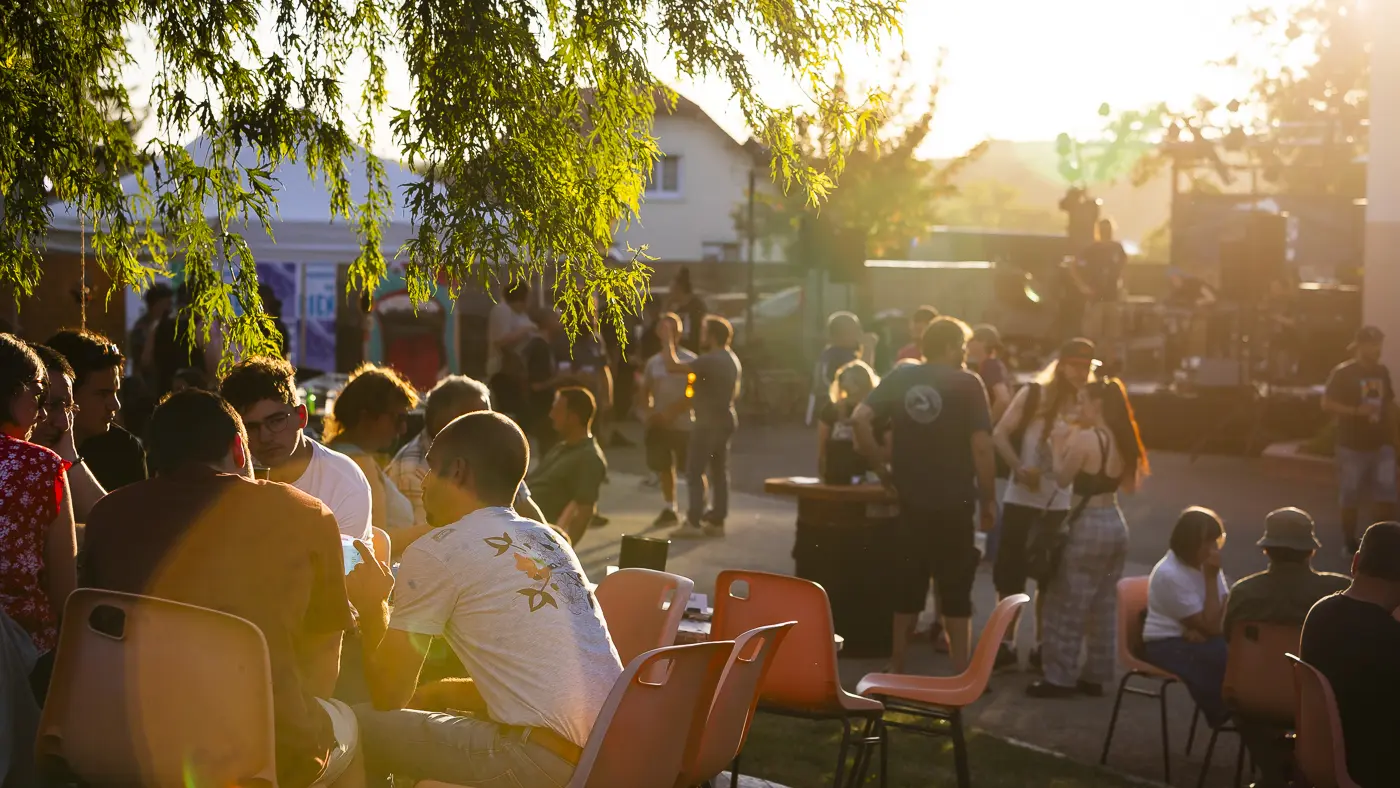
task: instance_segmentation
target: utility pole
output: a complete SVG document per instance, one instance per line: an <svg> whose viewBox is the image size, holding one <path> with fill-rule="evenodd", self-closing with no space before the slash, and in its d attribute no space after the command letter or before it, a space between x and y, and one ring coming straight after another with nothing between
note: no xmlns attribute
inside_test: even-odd
<svg viewBox="0 0 1400 788"><path fill-rule="evenodd" d="M748 174L747 214L747 248L746 252L747 262L747 299L746 310L745 337L746 343L752 343L754 336L754 306L756 298L755 281L755 238L756 234L755 219L755 198L756 176L755 170L751 167Z"/></svg>

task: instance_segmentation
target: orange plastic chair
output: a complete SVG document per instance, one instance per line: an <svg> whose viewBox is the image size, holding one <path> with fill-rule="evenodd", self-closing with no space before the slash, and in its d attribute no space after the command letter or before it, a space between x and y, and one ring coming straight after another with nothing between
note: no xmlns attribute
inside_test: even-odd
<svg viewBox="0 0 1400 788"><path fill-rule="evenodd" d="M772 663L773 657L796 621L751 630L737 639L700 735L700 742L692 760L687 763L676 783L676 788L689 788L706 782L720 773L736 759L741 751L757 706L760 686Z"/></svg>
<svg viewBox="0 0 1400 788"><path fill-rule="evenodd" d="M372 526L372 540L371 547L378 561L388 564L392 564L391 549L391 540L389 534L383 529Z"/></svg>
<svg viewBox="0 0 1400 788"><path fill-rule="evenodd" d="M1299 767L1307 781L1315 788L1360 788L1349 775L1343 733L1335 696L1329 681L1322 673L1291 653L1286 655L1292 666L1295 695L1295 711L1296 729L1295 756Z"/></svg>
<svg viewBox="0 0 1400 788"><path fill-rule="evenodd" d="M1292 698L1278 692L1278 687L1292 683L1292 668L1284 656L1299 649L1302 625L1242 621L1233 623L1230 634L1225 678L1222 689L1223 696L1234 717L1277 728L1281 734L1294 729L1294 706ZM1219 734L1223 732L1238 732L1235 727L1220 727L1211 732L1198 782L1198 788L1203 788ZM1237 754L1235 784L1239 785L1242 780L1246 750L1242 741Z"/></svg>
<svg viewBox="0 0 1400 788"><path fill-rule="evenodd" d="M977 700L984 694L993 670L998 649L1019 608L1030 601L1027 594L1016 594L1003 599L992 612L979 638L968 667L959 675L950 677L873 673L862 678L856 689L861 695L882 699L888 712L904 713L924 718L946 721L949 725L934 727L884 720L883 726L903 728L934 736L951 736L953 741L959 788L971 786L961 709Z"/></svg>
<svg viewBox="0 0 1400 788"><path fill-rule="evenodd" d="M605 577L595 590L595 596L602 611L611 637L623 664L627 665L640 654L661 647L674 645L679 626L694 584L690 579L670 573L640 568L619 569Z"/></svg>
<svg viewBox="0 0 1400 788"><path fill-rule="evenodd" d="M46 772L94 785L128 784L158 786L276 784L272 679L265 638L252 622L222 612L161 599L92 589L78 589L68 597L49 695L41 717L35 758ZM363 784L363 766L358 756L338 785Z"/></svg>
<svg viewBox="0 0 1400 788"><path fill-rule="evenodd" d="M1148 575L1121 579L1117 585L1117 636L1119 665L1127 671L1120 681L1099 765L1106 765L1123 698L1128 694L1159 700L1164 766L1164 781L1170 785L1170 749L1166 690L1170 685L1181 682L1179 677L1147 662L1134 652L1130 644L1141 637L1142 617L1148 606ZM1198 709L1192 719L1186 752L1190 754L1199 715ZM1154 689L1130 685L1130 681L1135 678L1157 683Z"/></svg>
<svg viewBox="0 0 1400 788"><path fill-rule="evenodd" d="M795 577L752 571L726 570L717 576L711 636L716 639L731 639L753 629L789 621L796 621L761 684L759 711L816 720L839 720L844 725L833 785L844 786L848 749L854 746L857 775L868 758L870 749L883 743L883 734L877 727L884 710L883 703L845 691L839 679L834 627L829 600L821 585ZM853 723L863 719L866 723L860 735L853 735ZM738 760L729 784L738 785Z"/></svg>

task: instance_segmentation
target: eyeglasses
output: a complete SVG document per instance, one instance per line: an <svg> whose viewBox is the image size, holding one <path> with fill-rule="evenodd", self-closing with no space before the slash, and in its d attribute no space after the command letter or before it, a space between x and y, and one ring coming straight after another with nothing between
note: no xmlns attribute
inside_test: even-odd
<svg viewBox="0 0 1400 788"><path fill-rule="evenodd" d="M71 400L53 399L48 399L41 405L50 415L55 414L61 411L67 417L71 417L80 410L79 406Z"/></svg>
<svg viewBox="0 0 1400 788"><path fill-rule="evenodd" d="M245 421L245 428L249 433L265 431L270 434L279 434L285 431L292 423L293 418L297 415L295 411L289 411L273 415L259 421Z"/></svg>

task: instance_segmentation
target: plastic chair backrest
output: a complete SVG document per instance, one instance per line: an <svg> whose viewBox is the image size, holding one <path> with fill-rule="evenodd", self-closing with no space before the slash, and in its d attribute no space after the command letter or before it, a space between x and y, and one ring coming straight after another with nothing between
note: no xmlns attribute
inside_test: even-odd
<svg viewBox="0 0 1400 788"><path fill-rule="evenodd" d="M1134 653L1132 646L1133 640L1141 640L1142 618L1148 606L1149 576L1121 578L1117 585L1117 598L1118 632L1117 637L1119 662L1123 668L1161 676L1169 675L1163 670L1144 661L1140 655Z"/></svg>
<svg viewBox="0 0 1400 788"><path fill-rule="evenodd" d="M40 764L57 758L80 783L160 786L276 784L272 680L266 641L256 626L241 618L208 609L155 598L91 589L78 589L68 598L49 694L42 714L36 750Z"/></svg>
<svg viewBox="0 0 1400 788"><path fill-rule="evenodd" d="M627 665L640 654L675 643L678 629L694 584L690 579L670 573L638 568L619 569L605 577L594 592L622 664Z"/></svg>
<svg viewBox="0 0 1400 788"><path fill-rule="evenodd" d="M1231 624L1226 671L1222 691L1226 703L1232 710L1250 720L1291 728L1294 718L1294 699L1278 690L1292 683L1292 668L1283 655L1299 651L1302 625L1239 621Z"/></svg>
<svg viewBox="0 0 1400 788"><path fill-rule="evenodd" d="M757 706L760 686L772 663L773 658L796 621L749 630L738 638L724 671L700 736L698 748L681 773L675 788L686 788L703 783L721 773L735 758L742 748Z"/></svg>
<svg viewBox="0 0 1400 788"><path fill-rule="evenodd" d="M819 584L795 577L746 570L726 570L719 574L716 582L711 637L715 639L733 639L752 629L790 621L796 621L761 685L760 698L763 703L784 708L812 709L835 707L841 692L831 608L826 592ZM747 585L747 596L740 596L739 584Z"/></svg>
<svg viewBox="0 0 1400 788"><path fill-rule="evenodd" d="M1028 595L1022 593L1009 596L999 602L992 612L979 637L967 669L961 675L969 681L967 688L971 696L967 701L969 703L981 696L985 690L994 669L997 654L1006 632L1013 620L1018 609L1031 600Z"/></svg>
<svg viewBox="0 0 1400 788"><path fill-rule="evenodd" d="M384 563L392 565L393 560L391 553L391 540L389 534L383 529L372 526L372 542L371 547L377 560Z"/></svg>
<svg viewBox="0 0 1400 788"><path fill-rule="evenodd" d="M663 788L674 783L684 764L693 758L726 661L735 646L733 640L667 647L650 651L634 659L619 677L599 713L568 788L600 788L604 786L652 786Z"/></svg>
<svg viewBox="0 0 1400 788"><path fill-rule="evenodd" d="M1292 663L1296 702L1295 717L1295 758L1307 781L1317 788L1357 788L1347 769L1345 747L1336 701L1329 680L1320 672L1291 653L1285 656Z"/></svg>

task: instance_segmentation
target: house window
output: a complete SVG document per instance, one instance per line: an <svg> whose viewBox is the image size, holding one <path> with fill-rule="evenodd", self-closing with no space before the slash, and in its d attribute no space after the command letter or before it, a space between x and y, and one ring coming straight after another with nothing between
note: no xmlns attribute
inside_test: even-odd
<svg viewBox="0 0 1400 788"><path fill-rule="evenodd" d="M702 260L706 262L739 262L739 244L731 242L703 242L701 248Z"/></svg>
<svg viewBox="0 0 1400 788"><path fill-rule="evenodd" d="M653 195L680 195L680 156L674 156L664 155L654 163L651 177L647 184L646 193Z"/></svg>

